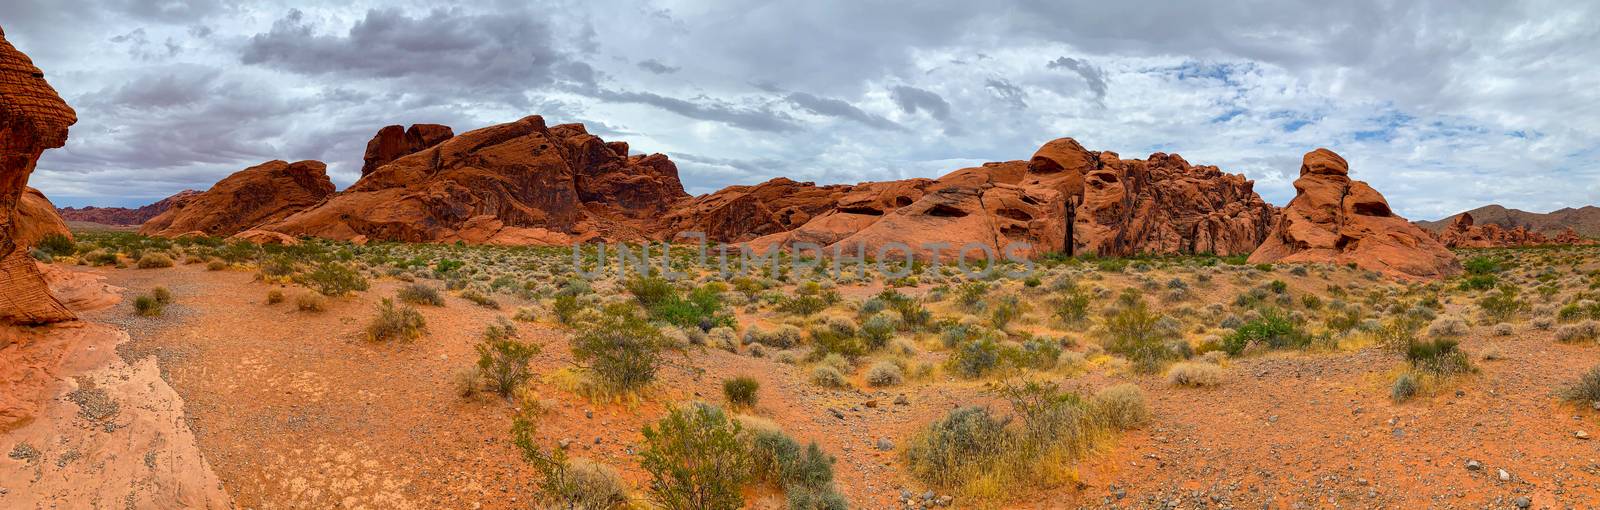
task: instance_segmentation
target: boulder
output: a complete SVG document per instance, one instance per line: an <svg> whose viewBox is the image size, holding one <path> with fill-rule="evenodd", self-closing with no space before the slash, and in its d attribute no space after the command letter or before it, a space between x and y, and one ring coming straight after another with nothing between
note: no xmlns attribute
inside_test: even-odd
<svg viewBox="0 0 1600 510"><path fill-rule="evenodd" d="M68 207L57 211L64 220L96 223L108 225L139 225L179 204L185 203L202 192L194 190L183 190L178 193L154 203L133 209L118 207L101 207L89 206L81 208Z"/></svg>
<svg viewBox="0 0 1600 510"><path fill-rule="evenodd" d="M291 163L280 160L274 160L236 172L220 181L208 190L147 221L139 230L140 234L169 237L176 237L196 232L215 237L228 237L266 223L283 219L301 210L319 203L333 194L335 189L326 172L326 165L321 162L308 160Z"/></svg>
<svg viewBox="0 0 1600 510"><path fill-rule="evenodd" d="M355 241L380 240L415 242L443 242L564 244L595 239L642 240L673 205L688 198L678 178L676 166L664 155L629 156L626 143L608 143L590 134L579 123L546 127L543 117L531 116L516 121L470 131L378 167L346 190L315 206L259 227L264 230L286 234Z"/></svg>
<svg viewBox="0 0 1600 510"><path fill-rule="evenodd" d="M1410 280L1438 279L1459 273L1462 267L1455 256L1442 244L1418 227L1392 212L1384 197L1364 182L1351 180L1348 175L1348 162L1328 149L1318 149L1304 155L1299 177L1294 184L1298 194L1282 211L1267 238L1248 258L1251 263L1286 262L1352 264L1394 277Z"/></svg>
<svg viewBox="0 0 1600 510"><path fill-rule="evenodd" d="M45 237L53 234L73 238L71 231L52 203L36 188L27 187L19 200L15 215L15 243L24 249L33 247Z"/></svg>
<svg viewBox="0 0 1600 510"><path fill-rule="evenodd" d="M41 206L32 199L24 199L28 179L43 150L62 147L67 139L69 127L76 122L76 112L63 101L44 79L44 73L24 54L11 45L0 30L0 290L0 323L39 324L73 320L76 316L53 297L20 236L39 232L35 210Z"/></svg>
<svg viewBox="0 0 1600 510"><path fill-rule="evenodd" d="M378 168L403 156L422 151L454 136L452 129L447 126L436 124L413 124L409 129L398 125L391 125L380 129L367 145L361 175L366 176Z"/></svg>

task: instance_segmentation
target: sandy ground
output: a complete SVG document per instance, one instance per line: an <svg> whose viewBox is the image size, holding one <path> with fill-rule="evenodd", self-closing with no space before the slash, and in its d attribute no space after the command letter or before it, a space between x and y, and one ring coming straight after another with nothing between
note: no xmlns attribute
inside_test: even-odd
<svg viewBox="0 0 1600 510"><path fill-rule="evenodd" d="M1230 362L1220 388L1171 388L1162 377L1095 371L1061 379L1065 386L1087 390L1131 380L1149 393L1153 422L1107 445L1079 466L1080 484L1021 496L1016 508L1511 508L1516 497L1528 497L1533 508L1591 507L1598 501L1596 441L1575 438L1575 431L1600 434L1594 411L1560 403L1551 393L1600 361L1593 345L1562 345L1523 322L1511 336L1491 337L1487 327L1474 327L1463 346L1475 354L1494 344L1505 359L1475 362L1481 371L1441 393L1396 405L1387 398L1400 358L1374 349L1327 353L1278 353ZM509 508L530 506L535 477L509 443L511 405L494 396L463 399L455 393L454 374L473 365L472 347L485 325L515 309L515 299L502 299L503 310L488 310L452 296L444 308L422 307L431 332L415 343L381 344L364 340L362 330L380 296L392 296L398 282L377 280L372 291L332 301L326 313L297 312L292 298L305 290L287 286L288 303L265 304L270 285L252 281L251 273L185 266L169 269L95 269L130 297L159 285L171 288L177 300L162 318L135 318L128 303L85 315L91 320L118 325L132 337L117 350L135 368L152 359L183 402L184 420L223 487L241 508ZM936 377L886 391L822 389L806 381L804 369L712 349L694 354L693 364L706 372L697 379L669 367L654 393L637 403L592 403L544 380L539 393L557 405L539 424L547 445L566 439L572 452L617 467L638 487L645 478L635 458L641 425L660 417L666 403L693 398L720 401L720 380L736 375L751 375L763 383L758 413L803 439L815 440L840 459L835 468L841 491L861 508L893 508L903 485L895 454L874 448L879 437L899 441L956 405L987 402L978 383ZM552 324L521 325L524 335L545 347L534 368L545 375L568 365L566 333ZM1321 281L1290 284L1297 288L1323 288ZM902 393L909 404L892 403Z"/></svg>

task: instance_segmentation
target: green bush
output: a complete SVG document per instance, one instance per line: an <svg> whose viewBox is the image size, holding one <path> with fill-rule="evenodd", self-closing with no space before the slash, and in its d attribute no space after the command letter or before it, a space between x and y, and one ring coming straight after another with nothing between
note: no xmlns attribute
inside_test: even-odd
<svg viewBox="0 0 1600 510"><path fill-rule="evenodd" d="M166 304L153 296L146 295L142 295L135 298L133 303L136 314L146 317L153 317L160 316L163 312Z"/></svg>
<svg viewBox="0 0 1600 510"><path fill-rule="evenodd" d="M649 487L650 499L659 506L668 510L735 510L743 507L742 487L751 479L751 457L740 439L741 427L737 421L729 420L720 408L702 403L696 403L685 407L674 407L658 423L644 426L640 465L653 477Z"/></svg>
<svg viewBox="0 0 1600 510"><path fill-rule="evenodd" d="M392 300L384 298L377 307L378 313L369 324L367 328L368 339L374 341L390 341L394 340L411 341L423 335L427 331L425 318L416 310L408 306L396 307Z"/></svg>
<svg viewBox="0 0 1600 510"><path fill-rule="evenodd" d="M999 365L1000 359L1000 345L991 338L986 336L976 340L970 341L960 347L950 358L948 363L961 375L968 378L978 378L988 373Z"/></svg>
<svg viewBox="0 0 1600 510"><path fill-rule="evenodd" d="M1391 398L1394 402L1399 403L1407 401L1414 397L1419 390L1419 386L1415 376L1409 373L1404 373L1397 377L1391 389Z"/></svg>
<svg viewBox="0 0 1600 510"><path fill-rule="evenodd" d="M606 307L593 324L584 324L582 332L571 337L571 349L575 361L593 373L601 384L610 390L623 393L637 391L655 380L656 374L664 362L665 339L658 329L639 316L629 304L616 304Z"/></svg>
<svg viewBox="0 0 1600 510"><path fill-rule="evenodd" d="M859 332L868 350L876 350L883 347L894 334L898 328L897 320L887 314L881 313L870 317L862 324Z"/></svg>
<svg viewBox="0 0 1600 510"><path fill-rule="evenodd" d="M400 288L396 296L403 302L416 305L428 305L441 307L445 305L445 301L442 294L438 289L428 285L420 283L411 283Z"/></svg>
<svg viewBox="0 0 1600 510"><path fill-rule="evenodd" d="M759 382L752 377L741 376L724 381L723 388L724 397L731 405L739 407L753 407L757 402L758 398Z"/></svg>
<svg viewBox="0 0 1600 510"><path fill-rule="evenodd" d="M558 321L562 324L568 325L572 325L577 313L582 307L575 296L570 294L561 294L554 298L552 306L552 310Z"/></svg>
<svg viewBox="0 0 1600 510"><path fill-rule="evenodd" d="M1121 355L1130 360L1139 371L1154 373L1162 363L1175 357L1175 353L1168 348L1167 340L1177 333L1166 327L1159 316L1151 312L1143 297L1130 289L1120 296L1116 305L1104 320L1105 339L1102 346L1109 352Z"/></svg>
<svg viewBox="0 0 1600 510"><path fill-rule="evenodd" d="M866 378L867 383L876 387L898 386L903 383L904 378L903 371L900 366L891 361L886 360L877 362L867 371Z"/></svg>
<svg viewBox="0 0 1600 510"><path fill-rule="evenodd" d="M1070 325L1082 324L1087 318L1092 297L1088 291L1080 287L1074 285L1061 291L1059 295L1051 301L1052 312L1058 319Z"/></svg>
<svg viewBox="0 0 1600 510"><path fill-rule="evenodd" d="M1441 376L1470 372L1471 366L1467 354L1459 348L1457 340L1449 338L1438 338L1431 340L1413 342L1406 352L1406 358L1414 369Z"/></svg>
<svg viewBox="0 0 1600 510"><path fill-rule="evenodd" d="M326 296L337 297L353 292L367 290L369 286L368 282L359 272L347 265L334 262L326 262L318 265L310 272L302 273L295 278L297 282Z"/></svg>
<svg viewBox="0 0 1600 510"><path fill-rule="evenodd" d="M52 233L44 236L36 243L35 248L54 257L69 256L76 253L76 244L73 239L65 235L57 233Z"/></svg>
<svg viewBox="0 0 1600 510"><path fill-rule="evenodd" d="M1260 318L1246 322L1223 339L1222 348L1231 355L1241 354L1250 344L1258 344L1271 349L1300 348L1309 345L1311 337L1290 320L1287 314L1275 308L1268 307L1261 310Z"/></svg>
<svg viewBox="0 0 1600 510"><path fill-rule="evenodd" d="M531 377L531 372L528 366L529 361L542 350L537 344L521 341L514 325L502 319L499 323L489 325L475 348L479 356L477 363L479 376L495 391L502 396L508 396Z"/></svg>

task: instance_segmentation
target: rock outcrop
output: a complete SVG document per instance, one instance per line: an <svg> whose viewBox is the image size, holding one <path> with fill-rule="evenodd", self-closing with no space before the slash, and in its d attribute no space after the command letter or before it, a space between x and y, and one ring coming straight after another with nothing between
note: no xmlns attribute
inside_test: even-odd
<svg viewBox="0 0 1600 510"><path fill-rule="evenodd" d="M14 240L19 246L25 249L36 245L41 240L50 235L60 235L72 240L73 236L67 225L54 206L39 190L27 186L20 198L15 214L15 225Z"/></svg>
<svg viewBox="0 0 1600 510"><path fill-rule="evenodd" d="M1248 257L1251 263L1289 262L1353 264L1394 277L1412 280L1435 279L1458 273L1462 267L1453 254L1430 235L1392 211L1383 196L1364 182L1351 180L1348 175L1348 162L1328 149L1317 149L1304 156L1299 178L1293 183L1298 194L1281 212L1267 239Z"/></svg>
<svg viewBox="0 0 1600 510"><path fill-rule="evenodd" d="M154 203L137 208L101 207L89 206L81 208L68 207L57 210L64 220L123 226L135 226L140 225L179 204L185 203L202 192L194 190L185 190Z"/></svg>
<svg viewBox="0 0 1600 510"><path fill-rule="evenodd" d="M413 124L409 129L394 124L380 129L367 145L361 174L363 177L380 167L401 157L427 149L454 136L452 129L447 126L436 124Z"/></svg>
<svg viewBox="0 0 1600 510"><path fill-rule="evenodd" d="M0 290L0 323L39 324L71 320L76 317L52 295L19 236L37 230L31 219L18 213L23 206L27 181L43 150L64 146L69 127L76 122L76 113L53 90L29 58L11 45L0 30Z"/></svg>
<svg viewBox="0 0 1600 510"><path fill-rule="evenodd" d="M1034 256L1066 250L1070 234L1071 253L1111 255L1201 253L1228 255L1249 253L1264 239L1276 209L1253 192L1253 182L1210 166L1191 166L1179 156L1156 153L1147 160L1121 160L1115 153L1088 151L1070 137L1046 142L1030 160L993 163L957 170L935 180L919 179L821 187L779 179L753 187L733 187L698 199L674 214L669 231L698 230L717 241L738 242L759 235L744 246L760 253L772 246L816 245L836 253L899 256L908 246L918 259L982 258L982 250L1001 257L1008 246L1019 242L1013 255ZM973 248L963 255L955 252L963 246Z"/></svg>
<svg viewBox="0 0 1600 510"><path fill-rule="evenodd" d="M265 223L280 220L324 200L334 193L335 187L326 174L326 165L317 161L301 161L293 163L275 160L236 172L220 181L209 190L180 203L146 222L140 229L140 234L173 237L192 234L227 237Z"/></svg>
<svg viewBox="0 0 1600 510"><path fill-rule="evenodd" d="M311 236L360 242L372 240L506 244L566 244L594 239L642 240L675 205L686 199L675 165L663 154L629 156L627 143L602 141L577 123L547 127L542 117L532 116L508 123L470 131L376 168L348 189L316 206L259 228L292 236Z"/></svg>
<svg viewBox="0 0 1600 510"><path fill-rule="evenodd" d="M1591 242L1579 236L1570 226L1552 238L1530 229L1524 224L1508 229L1494 223L1478 224L1470 213L1458 214L1448 227L1437 235L1437 239L1448 248L1458 248L1525 247L1551 245L1583 245Z"/></svg>
<svg viewBox="0 0 1600 510"><path fill-rule="evenodd" d="M1503 229L1513 229L1519 226L1553 239L1568 230L1572 230L1581 237L1600 238L1600 206L1589 205L1575 208L1569 207L1556 210L1546 213L1534 213L1492 204L1433 221L1416 221L1415 223L1429 231L1441 233L1450 227L1461 213L1471 215L1475 225L1497 225Z"/></svg>

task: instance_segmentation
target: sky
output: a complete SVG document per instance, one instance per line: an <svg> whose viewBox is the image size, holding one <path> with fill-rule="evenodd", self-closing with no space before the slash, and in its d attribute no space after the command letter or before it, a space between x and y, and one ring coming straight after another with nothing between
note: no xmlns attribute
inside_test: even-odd
<svg viewBox="0 0 1600 510"><path fill-rule="evenodd" d="M988 161L1027 159L1042 143L1061 136L1131 159L1162 151L1253 178L1262 197L1281 206L1289 201L1302 154L1320 146L1335 150L1408 219L1434 219L1490 203L1537 212L1600 203L1600 3L1561 1L1285 1L1215 2L1011 0L886 2L865 0L751 1L624 0L435 2L164 0L7 0L0 3L0 25L12 43L31 57L80 117L65 148L47 151L30 181L60 206L138 206L186 189L205 189L229 173L269 160L321 159L341 189L358 179L365 144L384 124L443 123L461 132L540 113L550 123L581 122L604 139L627 141L635 152L668 154L692 195L781 176L823 184L928 177Z"/></svg>

